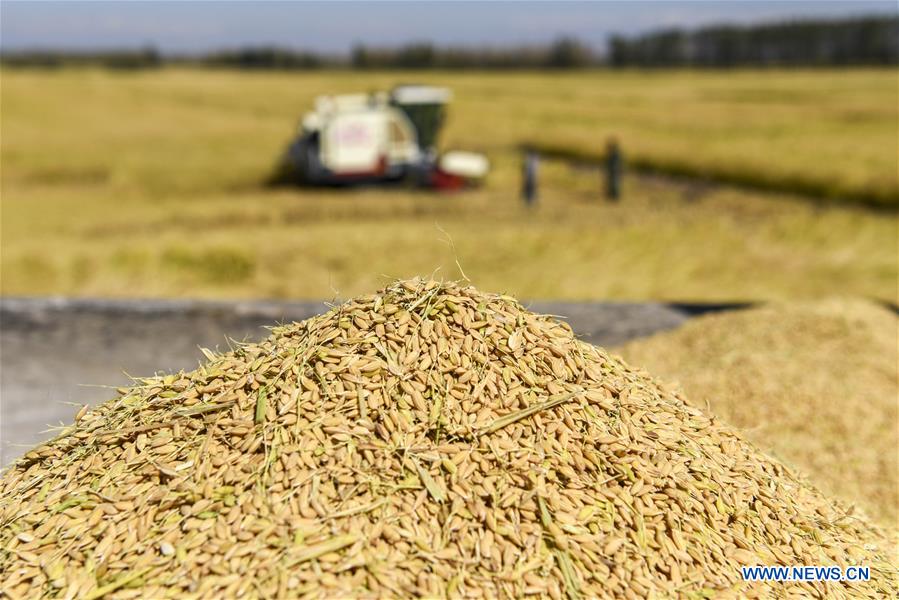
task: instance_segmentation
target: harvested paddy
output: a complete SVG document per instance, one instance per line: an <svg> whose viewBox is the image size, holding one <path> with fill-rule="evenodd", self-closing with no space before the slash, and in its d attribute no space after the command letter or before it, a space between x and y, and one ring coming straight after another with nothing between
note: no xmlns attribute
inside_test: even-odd
<svg viewBox="0 0 899 600"><path fill-rule="evenodd" d="M747 597L792 593L879 598L899 592L882 530L823 495L712 416L599 348L580 342L563 322L529 312L513 299L457 285L416 280L397 283L308 320L274 328L270 339L209 357L196 371L142 379L94 411L83 411L59 438L28 453L0 478L0 569L8 597L84 597L442 597L525 596L626 598L721 595ZM870 565L871 581L855 583L749 584L741 581L739 566L758 564Z"/></svg>
<svg viewBox="0 0 899 600"><path fill-rule="evenodd" d="M897 316L878 304L862 300L829 299L824 301L773 305L751 310L700 317L675 330L624 345L619 351L631 364L640 365L659 377L679 381L691 403L705 408L745 431L748 438L802 471L825 490L857 505L892 528L899 524L899 465L897 461L899 434L897 366Z"/></svg>

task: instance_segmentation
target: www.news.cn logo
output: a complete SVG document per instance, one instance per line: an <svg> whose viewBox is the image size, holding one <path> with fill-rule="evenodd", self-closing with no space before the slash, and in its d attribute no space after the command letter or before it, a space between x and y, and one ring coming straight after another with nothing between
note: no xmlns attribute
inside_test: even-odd
<svg viewBox="0 0 899 600"><path fill-rule="evenodd" d="M868 581L870 577L869 567L861 566L854 566L848 567L844 570L838 566L750 566L741 568L742 576L745 581L807 582L816 581Z"/></svg>

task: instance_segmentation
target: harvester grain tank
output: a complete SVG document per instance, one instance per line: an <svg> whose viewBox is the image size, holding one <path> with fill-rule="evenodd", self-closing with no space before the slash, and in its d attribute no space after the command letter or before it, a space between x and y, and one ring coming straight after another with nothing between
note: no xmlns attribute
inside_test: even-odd
<svg viewBox="0 0 899 600"><path fill-rule="evenodd" d="M452 151L439 155L436 148L438 136L443 124L451 92L445 88L417 85L403 85L388 92L317 97L314 109L303 117L298 137L292 142L283 160L280 179L287 179L313 185L332 185L407 181L418 185L441 188L456 188L482 180L490 167L485 156L470 152Z"/></svg>

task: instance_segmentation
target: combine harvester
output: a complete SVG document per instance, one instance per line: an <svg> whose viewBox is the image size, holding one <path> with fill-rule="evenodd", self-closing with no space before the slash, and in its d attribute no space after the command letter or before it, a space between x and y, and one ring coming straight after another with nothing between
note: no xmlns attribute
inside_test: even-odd
<svg viewBox="0 0 899 600"><path fill-rule="evenodd" d="M456 189L481 182L490 168L486 157L478 153L453 151L438 155L436 148L437 137L444 121L447 104L451 97L449 89L428 86L404 85L385 93L321 96L316 99L315 109L304 116L299 135L290 145L282 161L276 181L301 183L311 185L337 185L406 182L419 186L442 189Z"/></svg>

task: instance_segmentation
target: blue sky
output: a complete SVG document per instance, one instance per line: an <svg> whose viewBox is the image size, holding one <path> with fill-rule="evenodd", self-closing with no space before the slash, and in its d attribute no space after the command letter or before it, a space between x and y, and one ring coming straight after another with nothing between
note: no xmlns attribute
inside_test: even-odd
<svg viewBox="0 0 899 600"><path fill-rule="evenodd" d="M542 43L569 34L602 48L609 34L617 32L629 34L666 26L693 27L715 22L750 23L774 19L888 13L896 14L897 2L864 0L831 2L793 0L786 2L750 1L556 2L277 2L93 2L77 1L47 2L0 0L0 45L3 49L42 48L82 49L154 45L166 52L195 52L228 47L271 44L329 52L346 52L355 42L389 47L423 39L444 45L500 46Z"/></svg>

